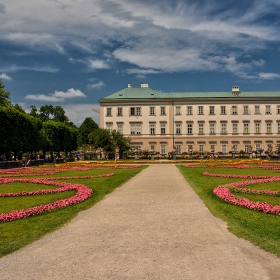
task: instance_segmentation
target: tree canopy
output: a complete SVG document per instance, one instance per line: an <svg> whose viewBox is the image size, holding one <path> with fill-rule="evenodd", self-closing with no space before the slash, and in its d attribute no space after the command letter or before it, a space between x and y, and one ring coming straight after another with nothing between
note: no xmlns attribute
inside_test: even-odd
<svg viewBox="0 0 280 280"><path fill-rule="evenodd" d="M98 125L91 117L87 117L84 121L80 126L78 130L79 133L78 140L79 145L85 144L89 144L89 134L93 132L94 130L98 129Z"/></svg>
<svg viewBox="0 0 280 280"><path fill-rule="evenodd" d="M0 106L9 106L11 105L10 98L10 92L5 91L5 86L1 78L0 79Z"/></svg>

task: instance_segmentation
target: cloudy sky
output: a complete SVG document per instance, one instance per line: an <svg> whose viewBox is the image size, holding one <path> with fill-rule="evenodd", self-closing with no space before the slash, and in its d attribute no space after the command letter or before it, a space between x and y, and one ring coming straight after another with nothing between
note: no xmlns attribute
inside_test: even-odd
<svg viewBox="0 0 280 280"><path fill-rule="evenodd" d="M47 104L63 106L69 119L79 126L87 116L99 122L99 116L91 110L99 107L98 100L126 87L128 83L132 83L133 87L139 87L141 83L148 83L151 88L165 92L182 91L230 91L232 85L239 85L242 91L280 91L280 0L274 0L148 0L4 0L0 0L0 76L3 80L7 91L11 92L11 102L20 104L27 112L31 105L41 106Z"/></svg>

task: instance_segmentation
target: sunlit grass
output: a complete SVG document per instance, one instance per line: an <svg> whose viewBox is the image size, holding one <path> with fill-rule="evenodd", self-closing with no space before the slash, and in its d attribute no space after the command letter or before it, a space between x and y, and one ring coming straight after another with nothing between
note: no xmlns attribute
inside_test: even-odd
<svg viewBox="0 0 280 280"><path fill-rule="evenodd" d="M110 177L76 180L62 180L69 182L74 182L88 186L93 189L93 194L91 198L81 203L35 216L9 222L0 223L0 256L10 253L26 245L63 226L73 219L78 213L91 207L103 198L107 194L111 193L115 189L123 184L142 170L144 167L133 169L92 170L84 171L68 171L53 175L43 176L45 177L90 176L104 174L114 172L115 176ZM75 191L55 194L34 196L35 197L22 197L0 198L0 213L4 212L8 212L14 209L25 209L32 206L50 202L73 195ZM29 191L41 189L51 188L52 186L41 185L26 183L13 183L0 186L0 193Z"/></svg>
<svg viewBox="0 0 280 280"><path fill-rule="evenodd" d="M273 215L244 208L226 202L213 194L213 189L219 185L247 179L209 177L203 176L202 173L206 171L210 173L229 174L257 175L278 176L280 172L273 170L251 169L215 168L185 168L182 166L178 166L178 167L187 180L212 213L226 222L230 231L239 237L246 239L263 249L275 254L280 257L280 244L279 240L280 232L280 216ZM265 201L274 204L280 204L280 197L263 196L250 194L239 194L240 196L248 198L255 201ZM270 183L253 185L245 187L251 187L255 189L261 189L280 190L280 182L272 182Z"/></svg>

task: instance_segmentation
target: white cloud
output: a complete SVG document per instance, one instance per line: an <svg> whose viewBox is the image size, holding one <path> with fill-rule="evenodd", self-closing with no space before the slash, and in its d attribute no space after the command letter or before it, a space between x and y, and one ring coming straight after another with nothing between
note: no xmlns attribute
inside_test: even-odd
<svg viewBox="0 0 280 280"><path fill-rule="evenodd" d="M7 80L9 81L12 80L12 77L9 76L5 73L1 74L0 75L0 79Z"/></svg>
<svg viewBox="0 0 280 280"><path fill-rule="evenodd" d="M99 110L100 108L99 104L93 103L94 104L82 103L76 103L74 104L65 104L64 103L63 108L65 111L66 116L68 117L70 121L74 123L75 125L80 126L87 117L91 117L99 126L100 120L100 115L92 110L92 108ZM21 102L19 104L25 111L29 113L30 111L30 105ZM45 104L41 104L36 106L39 109L42 105L46 105Z"/></svg>
<svg viewBox="0 0 280 280"><path fill-rule="evenodd" d="M100 115L97 113L92 111L92 108L99 110L100 108L99 104L77 103L79 104L69 104L63 105L63 109L64 109L66 114L70 121L74 123L78 126L80 126L87 117L91 117L99 126L100 120Z"/></svg>
<svg viewBox="0 0 280 280"><path fill-rule="evenodd" d="M106 86L104 82L102 81L98 81L100 82L88 84L87 86L88 88L99 89L105 86Z"/></svg>
<svg viewBox="0 0 280 280"><path fill-rule="evenodd" d="M259 75L260 78L265 80L269 80L280 79L280 74L276 73L268 73L260 72Z"/></svg>
<svg viewBox="0 0 280 280"><path fill-rule="evenodd" d="M243 54L234 57L236 61L249 53L254 57L254 52L264 49L271 43L280 41L279 25L275 22L259 21L271 12L275 12L275 5L279 5L277 0L261 0L249 1L245 8L239 4L232 5L231 1L203 1L204 5L199 1L145 1L111 0L71 1L67 0L53 1L46 0L36 1L26 0L24 5L20 6L16 1L2 0L5 6L6 13L1 15L0 19L1 31L0 40L8 41L14 44L26 46L34 51L54 51L64 55L74 48L82 52L93 54L95 58L68 59L72 63L84 63L91 71L113 68L112 58L133 64L138 67L155 71L148 73L134 73L139 76L168 72L193 71L231 71L228 63L221 61L233 51ZM251 63L245 63L246 69L242 71L241 76L248 76L254 67L261 67L265 64L264 60L252 59ZM212 57L221 57L219 63Z"/></svg>
<svg viewBox="0 0 280 280"><path fill-rule="evenodd" d="M265 63L266 62L262 59L261 59L258 61L252 60L253 64L258 67L262 67Z"/></svg>
<svg viewBox="0 0 280 280"><path fill-rule="evenodd" d="M61 102L65 100L65 99L69 99L81 97L86 97L86 95L79 90L76 90L72 88L67 91L68 92L59 91L55 91L55 93L47 95L40 94L32 95L27 95L24 99L41 101L56 102Z"/></svg>
<svg viewBox="0 0 280 280"><path fill-rule="evenodd" d="M10 72L27 71L43 72L52 73L56 73L60 70L58 68L54 68L50 66L25 66L11 65L9 66L0 66L0 71Z"/></svg>
<svg viewBox="0 0 280 280"><path fill-rule="evenodd" d="M88 66L92 69L96 70L97 69L108 69L109 67L109 66L106 61L98 59L92 60L93 59L89 59L88 64Z"/></svg>

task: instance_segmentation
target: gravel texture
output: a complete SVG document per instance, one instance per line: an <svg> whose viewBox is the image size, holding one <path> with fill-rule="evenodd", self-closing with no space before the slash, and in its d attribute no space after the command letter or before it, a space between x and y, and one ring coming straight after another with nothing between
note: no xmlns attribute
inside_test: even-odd
<svg viewBox="0 0 280 280"><path fill-rule="evenodd" d="M174 164L165 165L151 165L146 169L109 195L89 210L82 212L66 226L19 250L0 259L0 279L29 279L60 279L185 279L262 279L280 279L280 259L235 236L228 231L225 223L213 216L185 180Z"/></svg>

